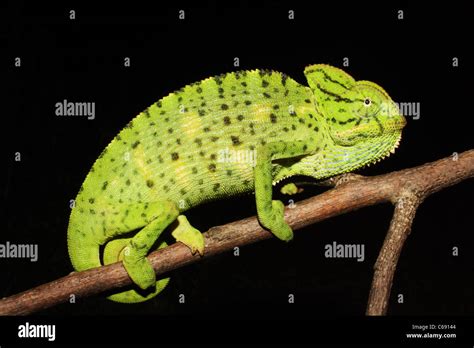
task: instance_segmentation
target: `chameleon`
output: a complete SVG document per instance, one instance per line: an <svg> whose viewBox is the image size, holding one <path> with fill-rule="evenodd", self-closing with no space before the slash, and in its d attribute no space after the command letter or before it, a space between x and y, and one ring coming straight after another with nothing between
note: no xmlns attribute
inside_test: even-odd
<svg viewBox="0 0 474 348"><path fill-rule="evenodd" d="M294 233L284 219L284 203L272 199L272 188L287 177L291 181L280 190L287 194L294 194L299 190L290 177L304 175L319 180L355 170L378 161L394 152L399 144L406 121L396 104L382 87L370 81L356 80L343 70L326 64L308 65L304 70L308 86L299 83L284 73L263 69L237 71L208 78L171 93L150 106L130 121L108 145L94 163L80 189L70 216L67 237L70 258L75 271L81 271L121 261L134 284L131 288L108 296L110 300L123 303L133 303L149 300L163 290L170 278L158 279L146 256L152 251L167 246L160 236L168 227L176 241L184 243L194 253L204 254L204 236L188 222L184 212L203 203L246 193L254 193L258 219L261 225L282 241L291 241Z"/></svg>

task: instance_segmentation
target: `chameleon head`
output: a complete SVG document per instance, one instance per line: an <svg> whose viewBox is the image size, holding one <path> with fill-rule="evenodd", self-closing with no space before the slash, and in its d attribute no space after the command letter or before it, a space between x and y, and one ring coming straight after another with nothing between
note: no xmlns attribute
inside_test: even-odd
<svg viewBox="0 0 474 348"><path fill-rule="evenodd" d="M401 132L406 123L404 116L400 113L398 107L381 87L371 81L356 81L349 75L340 69L327 65L313 65L306 67L305 72L310 87L313 91L317 108L325 119L328 126L329 133L335 144L344 147L376 146L377 148L384 147L383 151L376 151L382 153L390 153L396 148L401 137Z"/></svg>

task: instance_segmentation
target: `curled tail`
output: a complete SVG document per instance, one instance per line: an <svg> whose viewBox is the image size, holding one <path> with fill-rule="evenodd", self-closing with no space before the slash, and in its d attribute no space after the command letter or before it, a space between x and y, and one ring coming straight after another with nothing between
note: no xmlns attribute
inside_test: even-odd
<svg viewBox="0 0 474 348"><path fill-rule="evenodd" d="M76 271L82 271L121 261L123 258L123 250L129 243L132 238L126 238L116 239L109 241L101 241L97 235L93 221L89 220L86 223L83 219L79 219L73 210L69 223L67 240L69 255L73 266ZM128 303L134 303L146 301L154 297L163 290L170 280L166 278L157 281L155 286L151 289L146 291L139 291L132 289L108 296L107 298L115 302ZM105 244L103 259L105 263L101 263L100 247ZM158 248L166 247L166 243L162 242Z"/></svg>

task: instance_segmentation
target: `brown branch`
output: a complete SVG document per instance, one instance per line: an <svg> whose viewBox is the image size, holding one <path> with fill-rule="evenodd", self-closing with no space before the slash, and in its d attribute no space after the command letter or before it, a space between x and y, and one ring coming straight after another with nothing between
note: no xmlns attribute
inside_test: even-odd
<svg viewBox="0 0 474 348"><path fill-rule="evenodd" d="M367 314L385 314L397 260L409 229L417 206L428 195L466 179L474 176L474 149L463 153L455 160L451 157L417 167L374 177L346 176L347 179L331 181L337 187L320 195L297 203L295 207L286 209L285 216L287 222L296 230L334 216L364 207L384 202L392 202L397 207L385 242L375 267L375 275ZM24 315L68 301L72 293L77 297L83 297L131 284L131 280L120 262L110 265L72 274L54 281L0 300L0 315ZM272 237L271 233L262 229L255 216L243 220L212 228L204 234L206 243L205 258L230 250L236 246L242 246ZM158 275L197 261L202 258L197 255L192 255L187 247L179 242L153 253L148 257Z"/></svg>

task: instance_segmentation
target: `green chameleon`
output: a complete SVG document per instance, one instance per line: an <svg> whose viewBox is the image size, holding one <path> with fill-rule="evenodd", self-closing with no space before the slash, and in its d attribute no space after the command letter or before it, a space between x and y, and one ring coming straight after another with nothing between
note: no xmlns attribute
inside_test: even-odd
<svg viewBox="0 0 474 348"><path fill-rule="evenodd" d="M284 220L284 203L272 199L272 186L284 179L298 174L320 179L347 172L379 160L393 152L398 145L405 122L396 105L382 88L370 81L357 81L340 69L327 65L310 65L304 71L309 87L300 84L283 73L265 70L240 71L209 78L187 86L161 99L134 118L110 143L95 162L81 187L72 210L68 230L68 249L74 269L81 271L121 260L130 277L138 287L109 296L111 300L127 303L139 302L152 298L165 287L169 278L158 280L146 257L150 250L166 246L164 242L156 242L163 231L172 224L174 238L186 244L193 252L204 253L204 241L201 233L190 225L183 212L202 203L254 191L260 224L284 242L293 239L293 232ZM293 194L298 190L293 182L282 187L282 193ZM102 263L99 250L105 245Z"/></svg>

